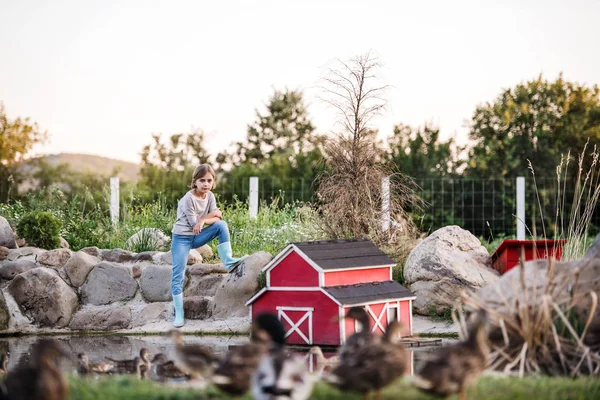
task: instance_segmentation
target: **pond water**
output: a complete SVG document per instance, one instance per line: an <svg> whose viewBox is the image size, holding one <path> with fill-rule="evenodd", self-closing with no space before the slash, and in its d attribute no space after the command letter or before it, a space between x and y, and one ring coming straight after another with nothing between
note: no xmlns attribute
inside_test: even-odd
<svg viewBox="0 0 600 400"><path fill-rule="evenodd" d="M51 336L62 343L67 350L75 356L82 352L87 354L91 362L104 361L106 356L116 359L130 359L139 355L140 349L145 347L150 351L151 357L160 352L166 354L170 360L174 358L175 346L171 339L165 336L155 335L138 336L130 335L66 335L64 336ZM40 337L33 336L0 337L0 352L10 352L8 368L10 370L28 361L31 349ZM210 347L216 355L224 355L231 346L241 345L248 341L247 336L206 336L184 335L185 344L199 344ZM435 351L436 347L421 347L419 348L408 348L411 358L412 372L418 370L419 364L429 352ZM320 368L316 356L311 356L307 361L309 369L314 372ZM65 372L72 372L78 366L74 363L63 363L62 366ZM326 358L333 356L335 350L330 349L323 352ZM305 352L309 349L298 349L298 352Z"/></svg>

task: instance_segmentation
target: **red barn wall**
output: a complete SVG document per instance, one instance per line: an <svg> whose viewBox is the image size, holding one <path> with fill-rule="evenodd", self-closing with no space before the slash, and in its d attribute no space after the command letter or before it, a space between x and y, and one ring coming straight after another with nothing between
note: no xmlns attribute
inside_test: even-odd
<svg viewBox="0 0 600 400"><path fill-rule="evenodd" d="M405 300L400 302L400 319L407 327L407 335L410 331L410 300ZM345 330L346 338L353 334L355 331L355 324L353 319L345 319ZM377 304L369 304L369 307L378 318L385 303L379 303ZM387 309L380 322L383 327L386 328L388 324ZM371 330L375 325L375 321L372 315L370 313L371 323ZM374 333L379 334L384 334L378 326ZM348 311L350 307L346 307L344 310L344 314ZM390 303L393 306L397 305L396 301Z"/></svg>
<svg viewBox="0 0 600 400"><path fill-rule="evenodd" d="M390 267L379 267L377 268L354 270L327 272L324 273L324 286L329 286L344 285L369 282L390 281Z"/></svg>
<svg viewBox="0 0 600 400"><path fill-rule="evenodd" d="M295 252L293 251L282 259L274 268L269 271L270 277L270 287L319 287L319 279L318 272L311 266L300 256Z"/></svg>
<svg viewBox="0 0 600 400"><path fill-rule="evenodd" d="M252 304L252 318L262 312L271 312L277 314L277 306L292 307L314 307L312 324L313 330L313 343L321 345L338 345L340 342L340 333L339 322L331 320L335 317L338 317L338 305L327 296L320 291L270 291L268 290ZM295 332L287 338L289 344L306 344L301 337ZM286 314L298 317L305 312L286 311ZM303 327L308 327L308 320L300 326ZM285 329L289 328L289 324L284 323ZM294 323L299 319L293 319ZM304 328L302 331L307 332Z"/></svg>

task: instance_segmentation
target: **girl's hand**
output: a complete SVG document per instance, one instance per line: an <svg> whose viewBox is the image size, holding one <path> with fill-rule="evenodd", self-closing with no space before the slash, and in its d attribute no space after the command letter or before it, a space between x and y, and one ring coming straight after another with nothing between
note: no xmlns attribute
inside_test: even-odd
<svg viewBox="0 0 600 400"><path fill-rule="evenodd" d="M201 220L194 226L193 231L196 235L201 232L203 226L205 221Z"/></svg>

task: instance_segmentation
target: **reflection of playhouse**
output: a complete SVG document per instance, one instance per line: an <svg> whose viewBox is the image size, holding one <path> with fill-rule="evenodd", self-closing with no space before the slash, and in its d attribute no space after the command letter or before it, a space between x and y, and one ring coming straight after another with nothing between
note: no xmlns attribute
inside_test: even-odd
<svg viewBox="0 0 600 400"><path fill-rule="evenodd" d="M368 239L353 239L294 243L289 245L262 269L266 274L267 286L246 302L250 307L251 318L264 311L277 313L284 324L287 332L287 343L295 344L339 345L355 331L355 324L342 318L349 307L363 306L371 316L372 331L382 334L392 319L399 319L407 325L412 336L412 301L416 297L410 291L392 279L392 267L396 264Z"/></svg>

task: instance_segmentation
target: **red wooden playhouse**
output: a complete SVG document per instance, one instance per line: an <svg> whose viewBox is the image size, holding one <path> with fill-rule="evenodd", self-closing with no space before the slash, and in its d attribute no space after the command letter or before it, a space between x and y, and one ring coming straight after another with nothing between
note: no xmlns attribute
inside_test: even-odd
<svg viewBox="0 0 600 400"><path fill-rule="evenodd" d="M351 306L363 306L371 318L372 331L382 334L390 321L398 319L405 323L412 334L412 301L417 297L407 289L392 279L392 267L396 264L368 239L353 239L294 243L290 244L262 269L266 274L266 286L247 301L252 319L261 312L272 312L277 314L285 326L287 342L291 344L308 345L339 345L344 343L346 338L355 332L355 324L342 318Z"/></svg>

